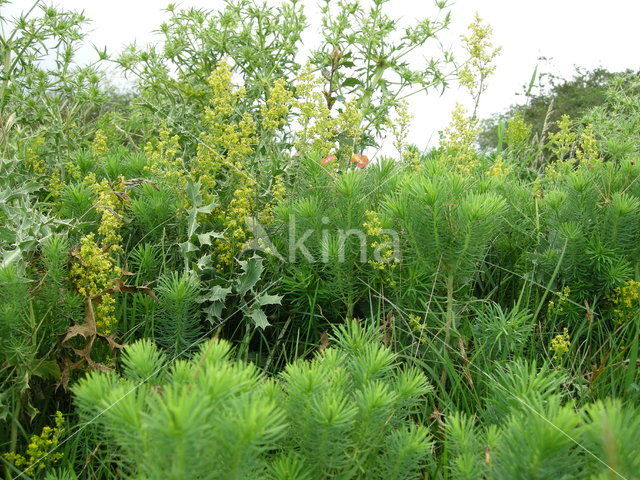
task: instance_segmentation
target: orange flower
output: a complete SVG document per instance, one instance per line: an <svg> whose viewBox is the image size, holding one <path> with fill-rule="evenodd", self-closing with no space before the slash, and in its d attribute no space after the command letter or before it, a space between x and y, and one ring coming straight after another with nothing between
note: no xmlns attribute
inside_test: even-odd
<svg viewBox="0 0 640 480"><path fill-rule="evenodd" d="M369 163L370 161L368 157L362 154L357 153L351 156L350 160L352 163L356 163L358 168L362 168L366 167Z"/></svg>
<svg viewBox="0 0 640 480"><path fill-rule="evenodd" d="M321 164L324 165L331 162L335 161L336 159L335 155L327 155L329 156L325 157L321 160Z"/></svg>

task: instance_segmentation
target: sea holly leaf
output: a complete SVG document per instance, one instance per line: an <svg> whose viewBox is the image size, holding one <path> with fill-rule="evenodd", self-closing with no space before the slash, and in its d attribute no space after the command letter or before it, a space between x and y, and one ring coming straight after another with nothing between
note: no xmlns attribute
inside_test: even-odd
<svg viewBox="0 0 640 480"><path fill-rule="evenodd" d="M196 265L199 270L205 270L211 268L212 264L212 256L207 254L208 255L204 255L198 259Z"/></svg>
<svg viewBox="0 0 640 480"><path fill-rule="evenodd" d="M197 235L200 245L212 245L211 238L218 239L224 238L222 234L214 231L204 233L200 234Z"/></svg>
<svg viewBox="0 0 640 480"><path fill-rule="evenodd" d="M208 205L199 207L197 209L197 213L209 214L220 205L215 202L213 202Z"/></svg>
<svg viewBox="0 0 640 480"><path fill-rule="evenodd" d="M185 192L188 199L191 205L195 207L199 207L202 203L202 196L200 192L200 182L190 183L186 186Z"/></svg>
<svg viewBox="0 0 640 480"><path fill-rule="evenodd" d="M22 252L22 248L17 247L13 250L2 251L2 261L1 266L5 266L10 264L15 261L21 258Z"/></svg>
<svg viewBox="0 0 640 480"><path fill-rule="evenodd" d="M260 294L255 296L255 303L261 306L270 305L276 305L274 304L280 305L283 297L279 295Z"/></svg>
<svg viewBox="0 0 640 480"><path fill-rule="evenodd" d="M215 319L222 319L222 312L224 308L224 302L220 302L215 302L206 308L204 310L206 314L209 323L213 324Z"/></svg>
<svg viewBox="0 0 640 480"><path fill-rule="evenodd" d="M210 291L205 295L201 296L198 300L199 303L210 302L212 303L204 309L206 313L208 321L213 324L215 319L221 319L227 296L232 292L232 287L222 287L217 285L212 287Z"/></svg>
<svg viewBox="0 0 640 480"><path fill-rule="evenodd" d="M262 257L255 256L245 261L238 261L243 271L244 272L238 276L236 289L238 294L244 295L256 285L264 269Z"/></svg>
<svg viewBox="0 0 640 480"><path fill-rule="evenodd" d="M257 308L250 311L247 315L253 322L256 327L263 329L270 325L266 315L261 309Z"/></svg>
<svg viewBox="0 0 640 480"><path fill-rule="evenodd" d="M207 294L200 297L200 302L210 301L211 302L224 301L229 294L231 293L232 289L231 287L222 287L218 285L214 285L211 289Z"/></svg>
<svg viewBox="0 0 640 480"><path fill-rule="evenodd" d="M189 214L187 228L187 238L190 239L192 238L196 231L198 226L197 219L197 210L194 208L189 211Z"/></svg>
<svg viewBox="0 0 640 480"><path fill-rule="evenodd" d="M200 250L197 246L192 243L188 241L179 244L182 253L184 254L196 251Z"/></svg>

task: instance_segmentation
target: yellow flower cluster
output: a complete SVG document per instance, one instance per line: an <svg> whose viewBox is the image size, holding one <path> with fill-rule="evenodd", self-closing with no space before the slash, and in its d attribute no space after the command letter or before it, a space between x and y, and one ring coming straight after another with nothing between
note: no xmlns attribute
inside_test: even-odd
<svg viewBox="0 0 640 480"><path fill-rule="evenodd" d="M556 292L557 301L550 301L548 305L548 312L550 315L564 312L565 306L569 303L569 299L571 292L570 286L566 286L560 291Z"/></svg>
<svg viewBox="0 0 640 480"><path fill-rule="evenodd" d="M424 167L420 153L417 147L413 146L408 146L403 149L402 155L402 161L406 164L413 170L417 172L422 171Z"/></svg>
<svg viewBox="0 0 640 480"><path fill-rule="evenodd" d="M292 103L293 95L286 87L286 83L284 79L277 79L274 83L269 92L266 102L262 105L260 110L262 119L261 126L264 131L271 132L284 125Z"/></svg>
<svg viewBox="0 0 640 480"><path fill-rule="evenodd" d="M457 104L452 114L452 119L449 125L442 134L441 143L446 152L445 157L446 161L453 163L456 168L462 173L469 174L473 173L479 164L476 153L475 146L478 135L480 130L477 121L467 115L467 112L461 104Z"/></svg>
<svg viewBox="0 0 640 480"><path fill-rule="evenodd" d="M25 153L25 164L34 174L39 175L46 176L45 181L49 191L54 199L59 198L64 187L64 184L60 176L60 172L55 169L48 166L45 160L43 149L45 142L45 138L41 136L36 136L29 144Z"/></svg>
<svg viewBox="0 0 640 480"><path fill-rule="evenodd" d="M615 289L610 299L614 306L613 311L616 323L620 325L633 319L640 311L640 282L633 280L629 280L623 285Z"/></svg>
<svg viewBox="0 0 640 480"><path fill-rule="evenodd" d="M509 174L511 170L510 166L505 165L502 155L499 155L494 163L490 168L487 173L490 176L494 177L503 178Z"/></svg>
<svg viewBox="0 0 640 480"><path fill-rule="evenodd" d="M563 333L555 336L551 341L550 349L554 354L554 359L559 359L565 354L569 352L570 346L570 337L567 328L564 328Z"/></svg>
<svg viewBox="0 0 640 480"><path fill-rule="evenodd" d="M54 171L49 174L47 182L49 191L54 199L58 199L60 198L65 185L60 176L59 171Z"/></svg>
<svg viewBox="0 0 640 480"><path fill-rule="evenodd" d="M215 178L220 167L228 168L233 177L247 177L243 161L253 153L257 142L257 128L254 120L250 113L244 112L238 119L235 113L238 103L245 95L244 88L233 88L230 67L222 61L209 78L208 82L212 90L212 95L210 99L210 106L205 109L204 118L207 125L207 131L201 134L202 142L198 145L196 155L191 164L191 177L200 181L205 194L211 194L216 183Z"/></svg>
<svg viewBox="0 0 640 480"><path fill-rule="evenodd" d="M405 150L406 145L406 141L412 120L412 116L409 110L407 101L403 100L395 107L396 117L391 126L394 137L394 145L398 152L402 154Z"/></svg>
<svg viewBox="0 0 640 480"><path fill-rule="evenodd" d="M276 204L280 202L285 199L286 193L286 188L284 180L282 175L275 175L274 179L271 187L272 203Z"/></svg>
<svg viewBox="0 0 640 480"><path fill-rule="evenodd" d="M487 86L486 79L494 72L496 68L494 60L501 53L501 48L494 46L491 38L493 31L491 26L483 24L482 19L476 14L474 21L468 26L469 34L462 37L462 43L468 55L468 59L461 68L459 74L459 81L461 85L469 90L477 105L480 95L486 90Z"/></svg>
<svg viewBox="0 0 640 480"><path fill-rule="evenodd" d="M69 178L73 180L79 180L81 177L82 173L78 165L75 163L71 161L66 161L64 164L65 171Z"/></svg>
<svg viewBox="0 0 640 480"><path fill-rule="evenodd" d="M10 452L3 455L5 459L17 467L22 469L27 475L32 476L37 472L44 470L48 466L55 464L61 460L63 456L62 452L54 452L53 450L59 445L61 438L65 432L64 419L62 413L57 411L54 418L55 426L45 426L39 436L32 434L24 456L16 453Z"/></svg>
<svg viewBox="0 0 640 480"><path fill-rule="evenodd" d="M532 128L524 119L523 113L518 111L506 124L505 139L509 147L516 148L526 146L530 139L531 138Z"/></svg>
<svg viewBox="0 0 640 480"><path fill-rule="evenodd" d="M557 123L557 132L549 133L549 141L551 149L558 162L564 160L570 152L577 139L577 135L573 132L571 118L567 115L563 115Z"/></svg>
<svg viewBox="0 0 640 480"><path fill-rule="evenodd" d="M395 255L391 237L387 234L383 233L382 223L377 212L373 211L365 211L366 220L363 225L366 235L375 239L368 245L374 250L374 258L370 259L368 262L374 269L382 273L383 279L391 286L397 285L395 279L392 274L398 263L398 259Z"/></svg>
<svg viewBox="0 0 640 480"><path fill-rule="evenodd" d="M573 160L569 158L561 160L557 160L549 163L545 168L545 172L544 176L545 180L554 181L558 181L562 179L567 175L573 170Z"/></svg>
<svg viewBox="0 0 640 480"><path fill-rule="evenodd" d="M32 172L38 175L42 175L46 173L46 166L41 154L41 151L45 141L44 137L40 136L36 136L30 143L25 152L25 163Z"/></svg>
<svg viewBox="0 0 640 480"><path fill-rule="evenodd" d="M115 314L115 300L112 293L107 292L114 286L114 280L121 275L121 270L110 255L96 243L94 233L81 237L80 246L77 256L79 261L71 267L70 273L78 292L85 297L91 300L98 332L104 335L111 334L116 323Z"/></svg>
<svg viewBox="0 0 640 480"><path fill-rule="evenodd" d="M270 189L271 199L263 208L260 215L260 220L266 224L270 224L274 218L273 209L286 197L286 187L282 175L276 175L273 179L272 184Z"/></svg>
<svg viewBox="0 0 640 480"><path fill-rule="evenodd" d="M299 117L300 129L297 133L297 138L295 146L298 152L315 151L325 156L331 153L334 147L333 136L333 129L331 113L324 96L321 91L321 81L313 75L311 68L307 66L296 79L296 91L297 97L294 105L299 111Z"/></svg>
<svg viewBox="0 0 640 480"><path fill-rule="evenodd" d="M100 129L95 132L94 137L92 144L92 151L95 157L101 157L109 150L107 138L103 131Z"/></svg>
<svg viewBox="0 0 640 480"><path fill-rule="evenodd" d="M322 90L322 84L314 75L311 69L308 65L296 80L296 92L297 96L294 106L298 109L300 129L296 133L295 149L299 152L315 152L324 157L334 153L348 159L354 152L354 146L362 133L361 127L362 116L354 104L346 104L334 119ZM337 140L339 134L347 140L339 144Z"/></svg>
<svg viewBox="0 0 640 480"><path fill-rule="evenodd" d="M225 241L220 241L216 243L216 253L219 264L218 265L219 270L233 265L234 256L245 243L248 238L248 233L245 221L255 210L254 189L253 185L240 185L233 193L232 198L226 210L220 213L220 220L224 227L224 231Z"/></svg>
<svg viewBox="0 0 640 480"><path fill-rule="evenodd" d="M183 160L178 154L180 150L179 139L178 135L171 135L171 130L164 124L160 129L158 137L154 142L149 142L145 145L144 150L147 161L144 170L160 180L180 198L182 198L184 206L186 207L184 194L188 179Z"/></svg>
<svg viewBox="0 0 640 480"><path fill-rule="evenodd" d="M588 125L584 129L579 138L579 145L576 150L576 157L580 165L590 166L596 163L602 162L598 147L598 143L592 125Z"/></svg>
<svg viewBox="0 0 640 480"><path fill-rule="evenodd" d="M587 125L579 135L574 132L571 120L568 115L563 115L557 123L558 130L554 133L549 134L549 142L551 149L557 160L552 164L553 168L549 173L553 174L556 173L561 174L573 166L574 161L571 157L572 149L575 149L575 158L578 162L578 166L592 166L593 164L603 162L598 147L598 142L592 125Z"/></svg>
<svg viewBox="0 0 640 480"><path fill-rule="evenodd" d="M97 212L101 215L98 233L102 238L102 244L109 247L111 251L122 251L121 243L122 239L119 231L123 224L123 204L120 198L116 192L124 192L125 188L123 176L119 177L117 184L112 185L105 179L98 183L94 175L90 174L87 178L97 198L95 207Z"/></svg>
<svg viewBox="0 0 640 480"><path fill-rule="evenodd" d="M548 164L545 170L545 178L552 180L558 180L570 172L573 168L573 159L569 156L577 139L577 135L573 132L571 118L567 115L563 115L560 120L556 123L558 130L549 134L549 144L555 159Z"/></svg>
<svg viewBox="0 0 640 480"><path fill-rule="evenodd" d="M421 343L426 343L427 339L424 333L427 329L427 325L425 321L419 316L415 314L409 314L408 318L408 322L410 327L412 331L420 335L419 339Z"/></svg>

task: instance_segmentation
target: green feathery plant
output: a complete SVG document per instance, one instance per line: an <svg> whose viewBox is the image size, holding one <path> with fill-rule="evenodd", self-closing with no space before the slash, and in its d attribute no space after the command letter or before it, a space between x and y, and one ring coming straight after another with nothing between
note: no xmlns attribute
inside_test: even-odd
<svg viewBox="0 0 640 480"><path fill-rule="evenodd" d="M158 304L155 311L154 322L154 338L173 356L179 356L188 352L194 345L200 334L200 320L197 307L201 288L200 282L193 272L171 272L162 276L158 280L158 284L155 290L158 297Z"/></svg>
<svg viewBox="0 0 640 480"><path fill-rule="evenodd" d="M110 440L121 448L122 467L131 478L142 475L148 478L221 478L228 479L261 478L285 479L289 478L418 479L430 456L430 441L427 428L414 425L412 417L431 388L423 374L416 369L398 366L396 356L380 342L375 326L362 327L355 322L349 322L335 331L334 345L308 361L299 361L287 367L279 379L264 378L253 364L232 360L228 342L213 340L204 343L192 360L170 360L149 341L140 341L127 347L123 355L123 374L119 376L112 372L90 374L74 386L75 401L84 420L98 422Z"/></svg>

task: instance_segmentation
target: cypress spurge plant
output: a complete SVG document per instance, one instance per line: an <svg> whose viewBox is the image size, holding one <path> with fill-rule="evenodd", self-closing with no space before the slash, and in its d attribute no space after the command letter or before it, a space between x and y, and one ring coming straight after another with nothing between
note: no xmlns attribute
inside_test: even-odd
<svg viewBox="0 0 640 480"><path fill-rule="evenodd" d="M362 327L352 320L333 332L335 345L317 354L313 360L297 362L288 366L279 378L267 379L251 364L233 360L229 343L217 340L206 342L191 360L170 361L150 341L140 341L124 349L122 376L112 373L92 373L74 387L75 399L83 418L96 420L115 443L120 446L124 469L129 478L170 478L235 479L258 478L287 479L297 478L320 479L418 479L429 457L430 443L427 428L414 425L412 417L431 388L424 375L415 369L399 366L393 352L381 343L376 326Z"/></svg>
<svg viewBox="0 0 640 480"><path fill-rule="evenodd" d="M156 291L158 298L158 304L156 310L154 332L156 340L173 356L180 356L186 353L198 338L200 333L199 322L199 316L197 310L200 291L200 281L193 272L171 272L160 277Z"/></svg>
<svg viewBox="0 0 640 480"><path fill-rule="evenodd" d="M469 289L479 271L483 268L483 260L502 223L506 207L506 201L498 194L474 185L473 181L457 174L439 171L429 175L408 175L400 184L397 192L389 196L382 206L394 220L403 234L407 246L404 253L407 272L419 271L423 274L417 281L419 285L407 284L407 291L415 291L422 286L425 290L435 283L437 289L445 298L444 329L446 350L451 334L458 329L458 316L456 312L456 297L469 293ZM417 296L418 308L422 308L427 301L430 293L427 289ZM412 273L408 278L417 278Z"/></svg>
<svg viewBox="0 0 640 480"><path fill-rule="evenodd" d="M562 388L567 379L563 374L546 366L538 367L532 362L516 361L499 368L493 375L487 377L489 387L484 408L477 411L473 416L463 413L455 413L448 416L445 423L444 458L446 479L478 479L497 480L519 478L527 479L572 478L604 479L609 478L634 478L638 468L638 458L629 447L631 438L638 433L637 411L632 406L624 405L618 400L600 401L578 408L573 401L567 400Z"/></svg>

